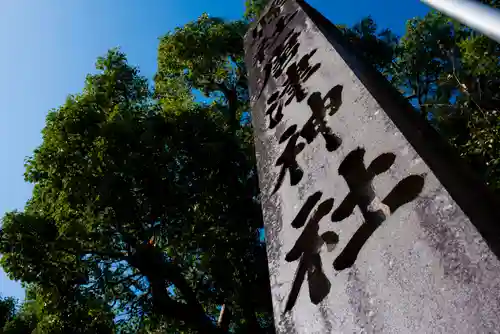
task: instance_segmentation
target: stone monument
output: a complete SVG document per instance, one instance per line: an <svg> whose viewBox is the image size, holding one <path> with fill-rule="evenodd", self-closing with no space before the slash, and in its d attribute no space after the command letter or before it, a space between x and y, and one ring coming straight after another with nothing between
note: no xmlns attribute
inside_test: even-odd
<svg viewBox="0 0 500 334"><path fill-rule="evenodd" d="M298 0L276 0L267 7L259 20L252 25L245 38L246 57L251 91L252 111L270 270L275 322L278 333L487 333L500 332L500 239L498 205L487 190L467 169L443 140L377 71L369 67L343 39L342 34L325 18L305 2Z"/></svg>

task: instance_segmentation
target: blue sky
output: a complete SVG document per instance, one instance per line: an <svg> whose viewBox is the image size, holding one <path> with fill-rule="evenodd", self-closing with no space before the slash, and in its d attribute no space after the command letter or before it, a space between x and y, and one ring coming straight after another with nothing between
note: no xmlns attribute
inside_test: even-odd
<svg viewBox="0 0 500 334"><path fill-rule="evenodd" d="M128 56L130 63L139 66L143 74L152 79L156 69L156 50L159 36L176 27L194 19L204 12L228 19L238 19L244 11L244 0L41 0L2 0L0 6L0 104L0 214L15 209L22 209L31 192L31 186L23 182L24 160L41 141L40 132L44 125L45 116L49 110L62 104L68 94L80 92L83 85L86 74L93 71L96 57L105 53L108 48L119 46ZM310 4L336 23L352 24L367 15L372 15L381 27L389 27L401 35L404 31L404 24L408 18L424 15L428 9L417 0L360 0L352 1L309 0ZM4 273L0 271L0 294L23 298L24 294L18 283L9 281Z"/></svg>

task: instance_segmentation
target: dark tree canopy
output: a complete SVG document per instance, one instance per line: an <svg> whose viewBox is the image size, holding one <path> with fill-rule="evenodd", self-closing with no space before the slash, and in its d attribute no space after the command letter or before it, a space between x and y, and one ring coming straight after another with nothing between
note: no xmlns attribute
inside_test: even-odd
<svg viewBox="0 0 500 334"><path fill-rule="evenodd" d="M54 309L53 296L45 295L35 284L26 286L26 295L25 300L21 305L14 298L8 298L0 299L0 309L2 312L2 323L0 323L0 333L8 334L45 333L54 333L58 334L73 333L114 333L115 325L113 321L114 316L108 306L90 296L76 299L72 302L70 310Z"/></svg>
<svg viewBox="0 0 500 334"><path fill-rule="evenodd" d="M158 72L155 78L156 88L156 94L160 97L168 97L169 87L183 83L185 87L197 89L210 98L215 99L218 110L226 116L230 126L236 130L239 126L239 120L243 112L248 111L248 88L245 67L243 57L243 38L248 26L244 21L226 22L222 19L210 17L204 13L198 20L190 22L161 38L158 55Z"/></svg>
<svg viewBox="0 0 500 334"><path fill-rule="evenodd" d="M39 285L45 293L51 296L58 309L65 309L81 296L94 296L112 307L123 321L138 323L146 319L199 330L203 332L219 332L212 320L221 304L229 305L237 326L260 326L262 312L269 312L268 282L264 248L258 239L258 229L262 227L253 155L245 140L226 127L226 120L215 106L193 105L183 112L169 113L151 99L146 79L127 63L124 55L116 49L97 61L98 74L89 76L82 94L69 97L65 105L49 113L41 145L27 162L26 178L36 186L24 212L9 213L4 217L1 236L2 264L12 278Z"/></svg>

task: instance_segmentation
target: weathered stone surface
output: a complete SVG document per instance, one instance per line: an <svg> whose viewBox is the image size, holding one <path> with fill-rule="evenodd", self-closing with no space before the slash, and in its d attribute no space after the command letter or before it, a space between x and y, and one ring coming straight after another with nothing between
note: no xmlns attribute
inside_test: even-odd
<svg viewBox="0 0 500 334"><path fill-rule="evenodd" d="M500 332L500 263L497 256L500 220L493 200L483 186L474 179L437 135L375 71L365 66L342 41L338 31L327 20L303 2L292 0L277 0L248 32L245 43L252 98L252 111L263 205L276 327L279 333L489 333ZM295 304L291 297L301 281L301 268L307 268ZM280 182L280 171L290 165L293 174L286 170Z"/></svg>

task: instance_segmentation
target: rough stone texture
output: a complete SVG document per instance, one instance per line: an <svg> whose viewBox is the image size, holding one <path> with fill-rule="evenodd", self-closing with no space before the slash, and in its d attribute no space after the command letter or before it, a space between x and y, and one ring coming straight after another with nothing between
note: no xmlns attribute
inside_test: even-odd
<svg viewBox="0 0 500 334"><path fill-rule="evenodd" d="M252 98L252 112L267 242L276 328L279 333L500 333L500 279L498 216L494 201L482 185L477 182L436 134L375 71L365 66L343 42L339 32L323 17L304 2L276 0L266 11L258 24L254 24L247 34L245 43ZM339 172L339 167L349 153L359 147L365 149L364 168L383 153L393 153L396 159L389 170L374 177L372 185L376 195L367 211L384 212L388 217L363 245L353 265L343 270L335 270L332 265L357 230L365 221L360 206L356 206L351 216L334 223L330 217L350 191L346 180ZM287 262L285 258L305 228L292 228L292 222L308 198L317 191L322 191L321 202L333 197L333 209L319 221L319 234L333 230L339 237L338 243L328 249L324 243L319 250L324 272L331 284L329 293L316 305L311 302L306 276L292 311L284 311L300 261ZM320 92L322 97L335 85L342 85L341 104L337 112L325 118L326 125L343 140L339 148L331 152L326 149L324 137L319 133L308 145L304 137L299 136L297 143L306 143L296 159L304 174L298 183L292 187L288 171L278 192L273 193L281 168L276 165L288 142L279 143L280 138L291 125L297 125L299 131L312 114L307 102L313 92ZM283 108L283 119L271 130L267 102L275 91L283 91L287 82L286 68L314 50L308 64L321 66L307 80L300 82L308 94L299 104L296 97ZM399 182L411 174L424 179L423 188L416 198L392 212L381 202ZM278 64L272 53L286 41L291 32L298 32L298 51L276 79L272 75L259 93L265 80L266 64ZM263 62L254 61L260 46L264 42ZM279 34L280 19L286 24ZM262 30L264 19L270 22Z"/></svg>

